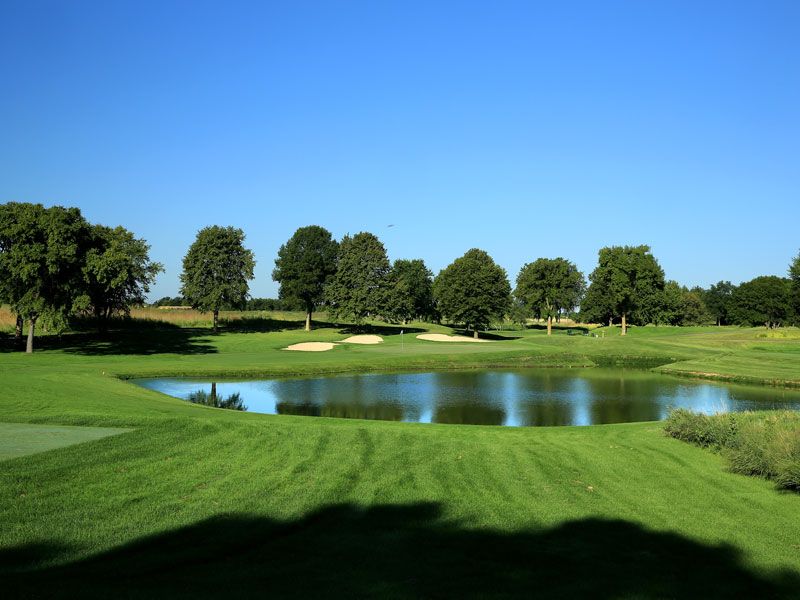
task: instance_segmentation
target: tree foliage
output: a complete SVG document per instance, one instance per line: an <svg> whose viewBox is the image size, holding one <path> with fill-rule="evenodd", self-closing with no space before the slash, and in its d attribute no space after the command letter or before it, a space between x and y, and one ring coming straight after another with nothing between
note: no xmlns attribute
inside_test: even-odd
<svg viewBox="0 0 800 600"><path fill-rule="evenodd" d="M595 313L604 313L620 317L623 324L622 332L624 336L628 317L632 317L631 322L644 324L656 321L663 298L664 283L664 272L651 252L648 245L638 246L617 246L602 248L599 253L598 265L590 276L590 285L584 303L597 302L598 307L588 306L586 310Z"/></svg>
<svg viewBox="0 0 800 600"><path fill-rule="evenodd" d="M730 313L733 322L742 325L763 325L767 327L777 327L788 322L792 315L791 296L791 280L775 276L762 276L741 284L732 294Z"/></svg>
<svg viewBox="0 0 800 600"><path fill-rule="evenodd" d="M548 319L548 336L551 332L552 319L559 319L562 311L570 311L579 304L585 289L585 283L583 275L572 262L560 257L554 259L540 258L533 262L525 264L518 275L514 292L515 297L521 302L529 316Z"/></svg>
<svg viewBox="0 0 800 600"><path fill-rule="evenodd" d="M311 315L324 298L324 287L328 279L336 272L338 244L332 237L329 231L319 226L314 225L299 228L294 234L279 250L272 276L274 280L280 283L280 300L294 300L302 304L307 313L306 330L311 330Z"/></svg>
<svg viewBox="0 0 800 600"><path fill-rule="evenodd" d="M20 203L8 203L0 206L0 275L3 299L10 304L13 312L29 322L27 351L32 353L35 324L41 319L55 326L62 326L85 290L82 271L89 238L89 226L77 208L52 207L46 208L40 204Z"/></svg>
<svg viewBox="0 0 800 600"><path fill-rule="evenodd" d="M800 251L791 263L789 269L789 278L791 282L791 286L790 290L791 296L791 304L795 323L800 325Z"/></svg>
<svg viewBox="0 0 800 600"><path fill-rule="evenodd" d="M339 249L336 272L329 278L325 293L325 299L331 315L337 318L349 318L358 324L363 322L365 318L380 315L386 310L389 279L390 264L383 244L373 233L361 232L352 236L346 235L339 245Z"/></svg>
<svg viewBox="0 0 800 600"><path fill-rule="evenodd" d="M712 320L703 300L703 293L701 289L690 290L675 281L670 280L665 283L660 309L652 323L680 326L699 325L706 324Z"/></svg>
<svg viewBox="0 0 800 600"><path fill-rule="evenodd" d="M433 292L438 309L444 317L455 323L461 323L473 329L476 338L479 329L487 327L492 318L502 318L511 306L511 289L505 270L496 264L492 258L484 251L479 249L471 249L439 273L433 283Z"/></svg>
<svg viewBox="0 0 800 600"><path fill-rule="evenodd" d="M730 315L731 297L736 288L730 281L719 281L718 283L711 285L709 289L704 292L704 300L710 314L718 325L727 325L731 323Z"/></svg>
<svg viewBox="0 0 800 600"><path fill-rule="evenodd" d="M193 308L206 312L213 312L214 332L218 330L218 312L225 305L242 307L248 298L249 282L254 276L255 262L252 251L244 247L244 234L242 230L232 227L210 226L199 231L196 238L183 260L183 271L181 275L181 293L190 303Z"/></svg>
<svg viewBox="0 0 800 600"><path fill-rule="evenodd" d="M98 225L91 227L91 240L83 268L88 308L94 316L102 320L106 320L115 313L129 314L131 307L144 304L148 292L156 277L163 269L162 264L149 260L149 245L121 226L114 228Z"/></svg>
<svg viewBox="0 0 800 600"><path fill-rule="evenodd" d="M386 316L393 321L405 322L412 319L426 320L434 317L432 274L422 259L409 260L405 259L397 259L390 270L387 292Z"/></svg>

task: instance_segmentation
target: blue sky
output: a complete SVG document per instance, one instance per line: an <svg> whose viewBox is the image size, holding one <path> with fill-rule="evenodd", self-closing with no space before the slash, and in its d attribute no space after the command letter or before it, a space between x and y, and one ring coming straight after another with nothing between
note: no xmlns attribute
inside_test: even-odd
<svg viewBox="0 0 800 600"><path fill-rule="evenodd" d="M745 280L761 274L784 274L800 240L800 1L613 2L117 2L0 0L0 199L78 206L91 221L125 226L152 244L151 256L166 265L151 297L177 294L181 259L199 228L212 224L241 226L258 261L253 296L276 296L271 274L277 249L300 225L321 224L338 236L368 229L382 238L392 259L421 257L436 272L471 247L484 248L515 278L522 264L542 256L570 258L588 275L603 245L649 243L669 277L688 285Z"/></svg>

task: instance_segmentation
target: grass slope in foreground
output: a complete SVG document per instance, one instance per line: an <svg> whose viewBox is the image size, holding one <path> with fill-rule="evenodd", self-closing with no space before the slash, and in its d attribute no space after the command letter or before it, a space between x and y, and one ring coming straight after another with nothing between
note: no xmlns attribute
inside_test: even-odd
<svg viewBox="0 0 800 600"><path fill-rule="evenodd" d="M792 597L800 584L800 496L776 491L772 483L728 473L721 457L663 435L661 425L652 423L576 428L517 429L356 421L249 414L194 406L131 385L110 375L237 370L263 372L349 370L399 363L403 366L452 366L511 361L534 364L608 356L689 357L695 360L759 343L752 332L650 332L621 341L558 336L550 341L534 332L501 343L445 347L406 340L402 351L392 335L384 345L297 356L281 350L289 340L337 338L342 332L326 329L310 335L292 331L192 335L189 341L205 350L182 355L164 350L145 352L146 335L99 344L69 341L30 357L0 353L0 421L124 427L128 433L3 462L0 471L0 575L8 595L107 597L113 592L132 597L241 595L508 596L512 595L630 597ZM742 337L717 343L714 335ZM589 344L604 344L602 353Z"/></svg>

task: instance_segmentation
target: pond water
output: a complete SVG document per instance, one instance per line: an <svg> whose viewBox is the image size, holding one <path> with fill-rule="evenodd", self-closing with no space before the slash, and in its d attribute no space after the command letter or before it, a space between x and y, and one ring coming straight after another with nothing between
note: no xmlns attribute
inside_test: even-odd
<svg viewBox="0 0 800 600"><path fill-rule="evenodd" d="M660 420L665 418L670 407L682 407L709 414L720 412L782 408L800 410L800 391L766 387L726 385L666 376L648 372L601 369L562 370L546 369L490 370L356 375L258 380L219 380L213 383L217 395L222 398L238 392L249 411L261 413L372 419L414 422L519 426L585 425ZM200 390L212 393L212 383L209 379L160 378L134 380L138 385L183 399Z"/></svg>

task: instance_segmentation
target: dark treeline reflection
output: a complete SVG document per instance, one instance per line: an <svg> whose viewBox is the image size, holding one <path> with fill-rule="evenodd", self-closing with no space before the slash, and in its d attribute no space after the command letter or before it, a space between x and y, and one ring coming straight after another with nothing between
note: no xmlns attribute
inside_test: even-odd
<svg viewBox="0 0 800 600"><path fill-rule="evenodd" d="M649 421L664 419L671 407L680 407L710 414L720 412L779 408L800 409L800 392L780 389L724 385L669 377L648 372L604 369L568 370L520 370L464 371L406 374L373 374L316 378L219 382L215 384L179 379L140 380L140 385L188 400L200 388L206 391L211 384L211 394L202 403L238 400L247 397L250 412L436 423L529 426L581 425Z"/></svg>
<svg viewBox="0 0 800 600"><path fill-rule="evenodd" d="M616 423L651 421L663 418L668 407L664 405L663 398L680 398L679 382L668 378L641 378L619 376L614 378L585 378L591 399L590 408L590 422L607 424Z"/></svg>
<svg viewBox="0 0 800 600"><path fill-rule="evenodd" d="M187 397L188 401L195 404L200 404L217 408L244 411L248 410L239 392L235 392L225 397L217 394L216 382L211 383L211 392L207 393L203 388L189 393Z"/></svg>

